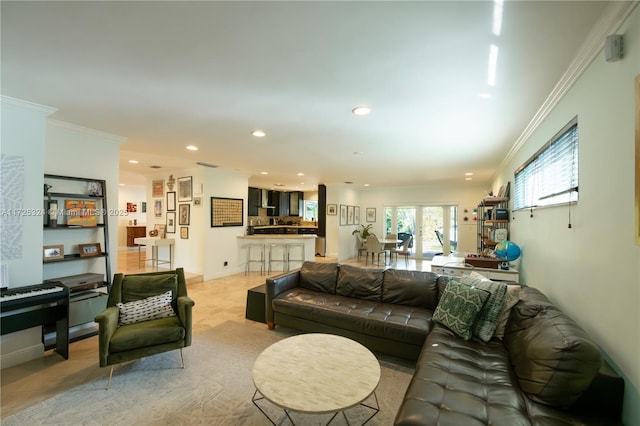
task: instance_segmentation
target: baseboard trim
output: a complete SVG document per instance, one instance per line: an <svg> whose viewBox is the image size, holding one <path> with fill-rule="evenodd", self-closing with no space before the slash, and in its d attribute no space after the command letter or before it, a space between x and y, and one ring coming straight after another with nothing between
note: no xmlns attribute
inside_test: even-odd
<svg viewBox="0 0 640 426"><path fill-rule="evenodd" d="M42 343L31 346L23 348L17 351L5 354L0 355L0 368L2 369L15 366L35 359L42 358L44 355L44 345Z"/></svg>

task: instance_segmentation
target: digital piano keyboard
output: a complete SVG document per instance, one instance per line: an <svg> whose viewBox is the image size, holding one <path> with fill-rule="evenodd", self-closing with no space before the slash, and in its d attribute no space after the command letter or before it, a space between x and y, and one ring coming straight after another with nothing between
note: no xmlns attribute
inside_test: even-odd
<svg viewBox="0 0 640 426"><path fill-rule="evenodd" d="M56 323L56 352L68 360L69 334L69 289L60 283L50 282L41 284L21 287L4 290L0 292L0 311L2 318L0 322L1 335L7 334L37 326Z"/></svg>

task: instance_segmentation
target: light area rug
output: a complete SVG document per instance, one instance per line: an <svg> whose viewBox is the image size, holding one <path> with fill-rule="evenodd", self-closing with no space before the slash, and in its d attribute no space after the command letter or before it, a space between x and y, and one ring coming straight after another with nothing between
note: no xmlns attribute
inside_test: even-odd
<svg viewBox="0 0 640 426"><path fill-rule="evenodd" d="M103 379L94 380L62 393L2 420L2 426L25 425L266 425L271 424L251 401L255 389L251 375L253 364L258 355L271 344L297 333L286 329L267 330L232 321L228 321L215 327L195 334L191 346L184 349L185 369L181 369L179 350L160 354L124 364L115 368L111 388L106 390L108 367ZM377 354L381 364L381 379L376 392L381 410L367 425L391 425L413 373L407 364L390 358L386 360ZM292 417L297 425L324 425L332 415L313 415L293 413ZM360 424L372 414L372 410L362 407L354 407L346 411L350 424ZM260 406L279 424L291 424L284 417L283 411L267 401L260 401ZM348 424L340 414L332 421L332 425ZM374 403L372 398L366 402Z"/></svg>

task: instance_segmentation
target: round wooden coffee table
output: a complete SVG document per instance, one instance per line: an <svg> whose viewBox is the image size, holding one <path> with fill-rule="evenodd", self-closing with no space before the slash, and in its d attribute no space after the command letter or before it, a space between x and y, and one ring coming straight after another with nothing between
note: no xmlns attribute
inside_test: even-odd
<svg viewBox="0 0 640 426"><path fill-rule="evenodd" d="M263 351L255 361L252 374L256 390L251 401L274 425L276 424L256 402L265 399L284 410L285 414L293 424L289 411L311 414L335 413L327 423L328 425L341 411L348 423L344 410L359 405L372 409L373 413L363 424L372 419L380 410L375 390L379 382L381 369L378 360L369 350L357 342L340 336L317 333L308 333L287 338L272 345ZM375 397L375 407L362 403L372 395Z"/></svg>

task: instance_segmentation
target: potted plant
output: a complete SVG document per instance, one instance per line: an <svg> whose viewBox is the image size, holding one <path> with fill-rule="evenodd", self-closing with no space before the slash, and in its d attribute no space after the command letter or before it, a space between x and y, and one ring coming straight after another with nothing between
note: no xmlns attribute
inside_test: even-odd
<svg viewBox="0 0 640 426"><path fill-rule="evenodd" d="M371 235L375 235L371 230L373 224L369 224L365 226L365 225L361 224L359 228L355 229L352 233L352 235L358 235L360 239L365 240L366 242L367 237Z"/></svg>

